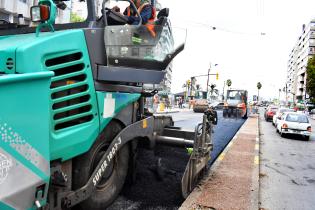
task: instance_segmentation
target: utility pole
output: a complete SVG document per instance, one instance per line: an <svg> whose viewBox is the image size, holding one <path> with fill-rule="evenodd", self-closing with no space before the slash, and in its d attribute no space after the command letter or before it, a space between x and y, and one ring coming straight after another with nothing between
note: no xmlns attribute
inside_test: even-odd
<svg viewBox="0 0 315 210"><path fill-rule="evenodd" d="M225 84L225 80L224 82L222 96L222 101L224 101L224 96Z"/></svg>
<svg viewBox="0 0 315 210"><path fill-rule="evenodd" d="M287 89L287 84L285 84L285 94L286 100L285 101L287 107L288 102Z"/></svg>
<svg viewBox="0 0 315 210"><path fill-rule="evenodd" d="M207 84L206 88L207 94L208 95L209 82L209 78L211 67L211 62L208 70L207 79ZM217 64L213 65L215 66L219 65Z"/></svg>
<svg viewBox="0 0 315 210"><path fill-rule="evenodd" d="M211 62L208 70L207 79L206 93L208 97L208 91L209 81L209 77L211 66Z"/></svg>

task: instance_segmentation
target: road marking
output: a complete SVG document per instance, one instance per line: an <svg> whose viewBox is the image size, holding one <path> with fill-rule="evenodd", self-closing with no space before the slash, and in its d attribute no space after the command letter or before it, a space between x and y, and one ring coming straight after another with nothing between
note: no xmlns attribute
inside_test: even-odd
<svg viewBox="0 0 315 210"><path fill-rule="evenodd" d="M259 156L255 155L254 162L254 164L258 165L259 163Z"/></svg>
<svg viewBox="0 0 315 210"><path fill-rule="evenodd" d="M225 153L221 153L219 157L217 158L221 161L224 159L225 155Z"/></svg>
<svg viewBox="0 0 315 210"><path fill-rule="evenodd" d="M231 142L227 145L227 147L231 147L233 145L233 141L229 141Z"/></svg>

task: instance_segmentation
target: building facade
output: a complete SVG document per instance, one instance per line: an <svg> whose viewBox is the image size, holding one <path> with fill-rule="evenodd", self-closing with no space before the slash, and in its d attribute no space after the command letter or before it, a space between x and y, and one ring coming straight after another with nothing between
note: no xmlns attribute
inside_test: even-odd
<svg viewBox="0 0 315 210"><path fill-rule="evenodd" d="M18 21L18 15L20 14L24 15L23 16L26 24L30 22L30 7L37 3L37 0L0 0L0 19L3 19L8 21L12 23L17 23Z"/></svg>
<svg viewBox="0 0 315 210"><path fill-rule="evenodd" d="M298 102L302 100L304 101L308 99L308 96L306 92L306 68L308 60L315 54L315 18L308 24L302 26L302 32L297 41L289 56L287 74L286 83L287 91L288 95L287 96L290 101Z"/></svg>
<svg viewBox="0 0 315 210"><path fill-rule="evenodd" d="M38 0L0 0L0 19L3 19L10 22L11 23L18 23L18 17L19 15L23 15L25 25L26 24L30 24L31 19L30 14L30 8L33 6L38 4ZM64 10L62 10L58 9L57 12L56 23L69 23L70 21L70 16L71 8L69 3L66 3L68 7Z"/></svg>

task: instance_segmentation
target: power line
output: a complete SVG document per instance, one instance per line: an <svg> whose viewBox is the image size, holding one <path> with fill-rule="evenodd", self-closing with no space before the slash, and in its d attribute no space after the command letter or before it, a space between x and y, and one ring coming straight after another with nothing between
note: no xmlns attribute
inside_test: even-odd
<svg viewBox="0 0 315 210"><path fill-rule="evenodd" d="M255 36L259 35L264 36L267 34L265 32L253 33L239 31L231 30L226 28L214 26L206 23L194 21L188 21L186 22L190 22L194 24L199 25L202 27L214 30L216 30L229 33L244 35L251 35Z"/></svg>

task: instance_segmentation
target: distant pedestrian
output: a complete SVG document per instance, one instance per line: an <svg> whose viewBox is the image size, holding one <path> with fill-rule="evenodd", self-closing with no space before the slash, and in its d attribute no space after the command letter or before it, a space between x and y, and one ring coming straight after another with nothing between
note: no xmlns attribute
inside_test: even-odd
<svg viewBox="0 0 315 210"><path fill-rule="evenodd" d="M179 106L180 109L184 108L182 107L183 103L183 101L182 97L180 97L178 102Z"/></svg>
<svg viewBox="0 0 315 210"><path fill-rule="evenodd" d="M157 111L158 106L159 102L159 98L157 94L156 93L153 97L153 113L156 113Z"/></svg>
<svg viewBox="0 0 315 210"><path fill-rule="evenodd" d="M170 101L168 97L165 99L166 107L166 109L169 110L170 108Z"/></svg>

